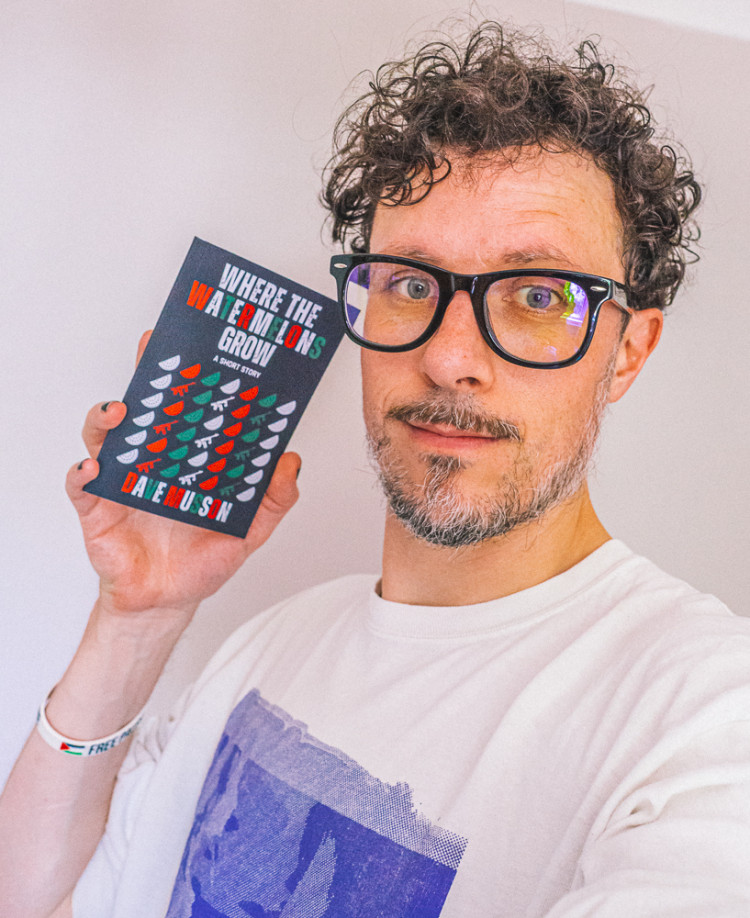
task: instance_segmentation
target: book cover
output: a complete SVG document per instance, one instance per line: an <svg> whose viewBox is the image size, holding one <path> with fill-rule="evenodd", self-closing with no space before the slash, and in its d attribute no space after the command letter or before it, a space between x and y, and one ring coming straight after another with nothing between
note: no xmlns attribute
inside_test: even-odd
<svg viewBox="0 0 750 918"><path fill-rule="evenodd" d="M269 270L196 238L193 242L123 399L129 412L121 425L108 433L99 456L100 475L84 489L99 496L166 517L244 538L278 461L342 337L343 325L336 302Z"/></svg>

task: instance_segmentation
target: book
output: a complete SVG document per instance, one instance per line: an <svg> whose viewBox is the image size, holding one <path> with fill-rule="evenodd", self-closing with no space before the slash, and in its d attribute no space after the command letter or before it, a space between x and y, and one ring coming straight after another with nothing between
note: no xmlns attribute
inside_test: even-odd
<svg viewBox="0 0 750 918"><path fill-rule="evenodd" d="M345 331L336 302L272 271L197 238L191 246L124 397L128 415L118 427L107 434L99 456L100 474L84 488L90 493L175 520L244 538L270 481L273 471Z"/></svg>

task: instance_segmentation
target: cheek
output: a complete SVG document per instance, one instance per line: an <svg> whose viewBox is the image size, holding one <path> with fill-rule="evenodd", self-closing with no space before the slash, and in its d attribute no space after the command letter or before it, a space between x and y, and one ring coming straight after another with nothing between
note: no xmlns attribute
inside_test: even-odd
<svg viewBox="0 0 750 918"><path fill-rule="evenodd" d="M388 363L393 360L387 355L363 349L361 355L362 397L364 418L368 430L372 431L374 425L379 427L382 423L384 407L388 402L390 393L393 388L393 380L397 377L395 368L389 370Z"/></svg>
<svg viewBox="0 0 750 918"><path fill-rule="evenodd" d="M361 370L363 393L363 401L366 407L370 405L375 407L390 404L407 394L411 388L412 370L411 356L413 352L402 354L390 354L362 349L361 356Z"/></svg>

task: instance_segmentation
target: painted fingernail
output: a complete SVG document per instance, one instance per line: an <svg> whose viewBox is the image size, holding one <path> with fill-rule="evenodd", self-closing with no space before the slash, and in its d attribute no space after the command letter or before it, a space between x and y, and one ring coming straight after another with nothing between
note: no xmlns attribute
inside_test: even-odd
<svg viewBox="0 0 750 918"><path fill-rule="evenodd" d="M301 461L300 464L298 467L296 474L296 479L298 479L301 471Z"/></svg>
<svg viewBox="0 0 750 918"><path fill-rule="evenodd" d="M110 401L104 403L101 407L102 412L106 412L108 408L111 403Z"/></svg>
<svg viewBox="0 0 750 918"><path fill-rule="evenodd" d="M81 461L77 467L78 470L82 470L83 465L86 460L85 459Z"/></svg>

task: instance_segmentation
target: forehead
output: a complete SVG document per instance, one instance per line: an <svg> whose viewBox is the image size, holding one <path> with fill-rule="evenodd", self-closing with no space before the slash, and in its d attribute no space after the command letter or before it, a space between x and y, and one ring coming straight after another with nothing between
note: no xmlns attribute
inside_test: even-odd
<svg viewBox="0 0 750 918"><path fill-rule="evenodd" d="M575 153L524 152L510 163L499 156L452 159L452 172L418 203L397 205L378 204L373 224L370 249L376 252L419 258L460 273L478 273L512 267L545 266L564 268L622 279L622 227L610 178L587 157Z"/></svg>

